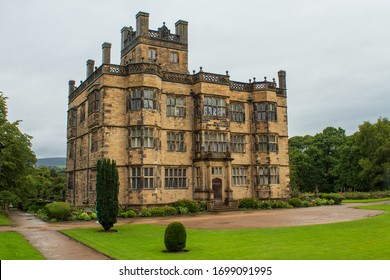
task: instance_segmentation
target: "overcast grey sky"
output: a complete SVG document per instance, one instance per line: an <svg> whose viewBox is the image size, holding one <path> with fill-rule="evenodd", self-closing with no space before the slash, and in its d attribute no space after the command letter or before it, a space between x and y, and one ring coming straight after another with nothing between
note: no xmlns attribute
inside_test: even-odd
<svg viewBox="0 0 390 280"><path fill-rule="evenodd" d="M0 89L8 98L9 120L22 120L21 130L33 137L33 148L38 158L45 157L66 156L66 121L68 86L68 80L85 80L86 60L94 58L96 67L101 65L101 44L106 41L112 43L111 63L120 64L120 29L125 26L135 26L135 15L140 11L148 12L150 16L150 29L157 30L164 21L174 34L176 20L189 21L189 71L198 70L201 65L206 72L223 74L228 70L232 80L246 82L254 77L258 80L277 78L277 72L282 69L287 71L289 135L294 136L318 133L328 126L343 127L349 135L358 130L358 125L365 121L375 122L380 117L389 117L390 107L390 0L372 0L363 1L351 0L285 0L195 1L173 0L156 1L104 0L87 1L81 0L0 0Z"/></svg>

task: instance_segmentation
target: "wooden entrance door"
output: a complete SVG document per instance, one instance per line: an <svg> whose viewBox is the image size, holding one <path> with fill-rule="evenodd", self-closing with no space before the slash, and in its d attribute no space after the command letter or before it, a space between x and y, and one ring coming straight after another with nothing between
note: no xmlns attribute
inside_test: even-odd
<svg viewBox="0 0 390 280"><path fill-rule="evenodd" d="M217 205L221 205L222 203L222 179L218 178L216 178L212 180L212 188L213 188L215 204Z"/></svg>

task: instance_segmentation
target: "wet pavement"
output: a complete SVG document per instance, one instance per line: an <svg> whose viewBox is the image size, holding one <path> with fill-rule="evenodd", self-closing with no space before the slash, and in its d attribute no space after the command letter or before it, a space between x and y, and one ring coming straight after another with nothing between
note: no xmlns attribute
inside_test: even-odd
<svg viewBox="0 0 390 280"><path fill-rule="evenodd" d="M0 227L0 231L15 231L21 233L29 242L35 248L47 259L52 260L109 260L110 258L64 235L51 227L50 224L43 221L31 214L14 209L10 209L10 218L14 225L10 226Z"/></svg>
<svg viewBox="0 0 390 280"><path fill-rule="evenodd" d="M199 214L188 216L181 216L154 218L135 218L127 219L119 218L115 226L130 224L148 223L149 224L167 225L173 221L177 221L182 222L187 228L204 229L227 229L276 227L299 226L307 225L349 221L375 216L384 213L383 211L354 209L350 207L361 205L386 204L390 204L390 201L366 204L349 204L330 206L315 207L291 209L283 209L252 211L243 211ZM21 233L36 249L40 251L45 258L51 260L109 260L110 258L60 233L59 230L77 228L102 228L94 221L82 221L68 222L48 223L41 220L32 214L27 213L14 209L10 209L10 218L13 222L13 226L1 226L0 231L15 231Z"/></svg>

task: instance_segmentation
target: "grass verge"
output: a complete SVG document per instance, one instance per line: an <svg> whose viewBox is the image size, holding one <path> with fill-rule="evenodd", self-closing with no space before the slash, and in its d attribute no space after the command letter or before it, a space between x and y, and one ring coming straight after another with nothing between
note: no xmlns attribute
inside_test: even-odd
<svg viewBox="0 0 390 280"><path fill-rule="evenodd" d="M3 260L43 260L45 259L40 252L35 249L22 235L16 232L0 232L0 259Z"/></svg>
<svg viewBox="0 0 390 280"><path fill-rule="evenodd" d="M119 232L115 233L105 233L99 232L102 228L65 230L63 233L115 259L128 260L214 260L254 260L258 259L277 260L371 260L390 259L390 243L390 205L367 206L363 209L383 210L388 213L382 215L355 221L322 225L276 228L242 229L234 230L201 230L187 229L187 253L173 254L163 253L164 247L163 239L165 227L161 226L144 224L113 227Z"/></svg>
<svg viewBox="0 0 390 280"><path fill-rule="evenodd" d="M369 199L345 199L341 202L344 203L367 203L378 202L389 201L390 199L390 197L385 198Z"/></svg>
<svg viewBox="0 0 390 280"><path fill-rule="evenodd" d="M5 224L5 226L12 225L12 223L8 218L6 214L4 212L0 211L0 226L4 226Z"/></svg>

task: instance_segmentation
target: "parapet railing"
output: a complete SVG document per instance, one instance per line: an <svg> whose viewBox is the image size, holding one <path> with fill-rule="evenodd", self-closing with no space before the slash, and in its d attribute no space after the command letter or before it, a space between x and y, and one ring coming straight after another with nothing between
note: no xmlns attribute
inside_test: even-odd
<svg viewBox="0 0 390 280"><path fill-rule="evenodd" d="M179 35L167 33L165 36L160 32L159 31L149 30L149 36L152 38L156 38L170 41L179 42L180 42L180 37Z"/></svg>
<svg viewBox="0 0 390 280"><path fill-rule="evenodd" d="M245 83L232 81L231 83L230 81L230 88L231 90L244 91L253 92L251 91L266 90L275 90L277 89L276 84L275 82L268 82L268 81L249 83Z"/></svg>
<svg viewBox="0 0 390 280"><path fill-rule="evenodd" d="M249 92L263 90L275 90L279 94L285 94L285 90L282 90L276 87L276 83L267 81L248 83L230 81L230 78L228 74L224 75L209 73L201 71L193 75L188 74L163 71L160 65L155 63L143 62L138 63L131 63L125 66L120 65L106 64L102 65L98 68L69 95L69 102L77 96L91 84L101 76L104 74L116 75L121 76L126 76L130 74L140 74L144 73L149 74L154 74L160 76L164 81L189 84L195 84L199 82L205 82L217 84L228 85L231 90L240 91L245 91Z"/></svg>

